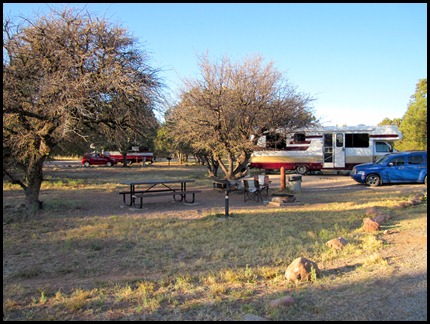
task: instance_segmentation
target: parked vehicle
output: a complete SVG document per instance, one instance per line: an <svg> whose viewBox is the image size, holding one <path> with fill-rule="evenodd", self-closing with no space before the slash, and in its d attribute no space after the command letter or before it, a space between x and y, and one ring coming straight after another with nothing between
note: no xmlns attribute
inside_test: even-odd
<svg viewBox="0 0 430 324"><path fill-rule="evenodd" d="M82 164L86 167L88 167L92 165L105 165L109 167L117 164L118 162L116 159L112 158L100 153L93 152L91 153L85 153L81 161Z"/></svg>
<svg viewBox="0 0 430 324"><path fill-rule="evenodd" d="M142 152L136 151L129 151L126 156L127 162L127 164L148 162L153 163L154 161L154 156L153 152L146 151ZM110 157L116 159L118 162L123 163L123 155L118 151L105 151L104 153L105 155Z"/></svg>
<svg viewBox="0 0 430 324"><path fill-rule="evenodd" d="M381 156L394 151L393 146L395 141L402 139L402 135L396 126L389 125L383 126L371 126L360 125L343 127L331 126L323 126L300 129L287 133L280 128L272 135L268 134L259 138L257 144L258 149L251 154L249 168L272 169L279 169L283 167L287 170L293 170L297 173L303 175L311 172L325 170L351 170L356 165L375 161Z"/></svg>
<svg viewBox="0 0 430 324"><path fill-rule="evenodd" d="M427 151L407 151L388 154L374 163L361 164L354 167L351 173L351 177L356 181L371 186L378 186L383 184L396 183L423 183L427 185Z"/></svg>

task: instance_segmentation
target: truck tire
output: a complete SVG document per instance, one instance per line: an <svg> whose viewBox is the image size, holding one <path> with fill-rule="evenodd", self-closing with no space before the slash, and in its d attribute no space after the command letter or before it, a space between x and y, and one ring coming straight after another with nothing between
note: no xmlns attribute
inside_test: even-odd
<svg viewBox="0 0 430 324"><path fill-rule="evenodd" d="M300 165L296 167L296 171L298 174L305 175L309 172L309 168L305 165Z"/></svg>
<svg viewBox="0 0 430 324"><path fill-rule="evenodd" d="M366 176L365 182L366 184L372 187L376 187L380 185L381 185L381 181L380 177L376 174L370 174Z"/></svg>
<svg viewBox="0 0 430 324"><path fill-rule="evenodd" d="M84 167L90 167L90 164L87 160L84 164Z"/></svg>
<svg viewBox="0 0 430 324"><path fill-rule="evenodd" d="M112 165L113 164L109 161L105 163L107 164L106 165L107 167L111 167Z"/></svg>

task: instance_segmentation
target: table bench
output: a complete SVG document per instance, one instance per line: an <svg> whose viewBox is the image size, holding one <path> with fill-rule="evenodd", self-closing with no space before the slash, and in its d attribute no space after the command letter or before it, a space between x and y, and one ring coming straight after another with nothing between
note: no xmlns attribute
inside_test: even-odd
<svg viewBox="0 0 430 324"><path fill-rule="evenodd" d="M126 196L132 194L142 194L149 191L145 190L138 190L136 191L132 191L134 192L128 191L122 191L118 193L123 196L123 201L125 205L126 203ZM151 190L150 192L152 193L163 192L167 193L168 191L171 195L172 193L172 191L170 190L166 190L160 189L162 190Z"/></svg>
<svg viewBox="0 0 430 324"><path fill-rule="evenodd" d="M181 201L183 200L188 203L194 203L195 198L195 194L201 192L200 190L196 190L176 191L168 191L162 192L162 190L158 191L160 192L153 192L155 191L147 192L136 192L132 195L133 205L134 206L136 207L135 199L140 199L140 203L139 208L143 208L143 198L157 197L162 196L173 196L176 202L177 201ZM192 195L192 200L188 201L186 197L188 194ZM180 200L178 200L174 197L178 195L182 196ZM127 194L127 192L124 193Z"/></svg>

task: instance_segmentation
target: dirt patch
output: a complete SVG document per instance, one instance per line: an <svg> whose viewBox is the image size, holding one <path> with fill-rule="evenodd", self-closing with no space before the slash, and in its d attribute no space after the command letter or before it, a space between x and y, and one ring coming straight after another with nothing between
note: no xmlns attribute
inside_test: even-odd
<svg viewBox="0 0 430 324"><path fill-rule="evenodd" d="M145 199L142 209L130 207L123 204L122 199L118 192L122 190L129 189L124 186L108 190L93 188L83 191L77 190L64 192L64 199L69 201L82 200L82 196L85 196L85 206L80 211L81 215L107 216L113 213L140 214L144 213L148 215L165 212L174 217L194 218L205 212L221 214L225 214L227 203L229 215L238 209L265 209L267 201L256 202L251 200L245 202L242 190L236 190L228 193L228 200L226 200L226 192L222 189L214 189L206 185L190 184L189 189L202 190L196 196L195 203L191 204L174 201L172 197L154 197ZM357 184L348 176L327 175L323 176L311 175L302 177L300 192L295 192L296 201L304 205L333 202L335 198L336 192L350 192L366 190L371 194L376 189ZM270 175L270 195L280 191L280 180L279 175ZM44 200L53 195L59 196L63 193L54 190L44 190L39 199ZM405 192L411 188L417 189L417 185L402 187ZM15 195L23 197L23 193L16 192ZM376 190L387 190L381 187Z"/></svg>

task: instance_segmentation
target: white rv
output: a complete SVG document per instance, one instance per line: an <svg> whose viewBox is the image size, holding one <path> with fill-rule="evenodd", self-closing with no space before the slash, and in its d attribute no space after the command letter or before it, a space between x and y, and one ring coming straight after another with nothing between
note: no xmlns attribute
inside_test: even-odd
<svg viewBox="0 0 430 324"><path fill-rule="evenodd" d="M258 147L251 156L249 166L250 168L271 169L279 169L283 167L287 170L293 170L300 174L306 174L313 171L330 170L351 170L355 165L370 162L374 162L377 158L393 151L393 145L395 141L402 139L402 135L396 126L389 125L385 126L371 126L360 125L343 127L331 126L324 126L299 129L288 134L279 128L274 136L266 135L259 138L257 145Z"/></svg>

